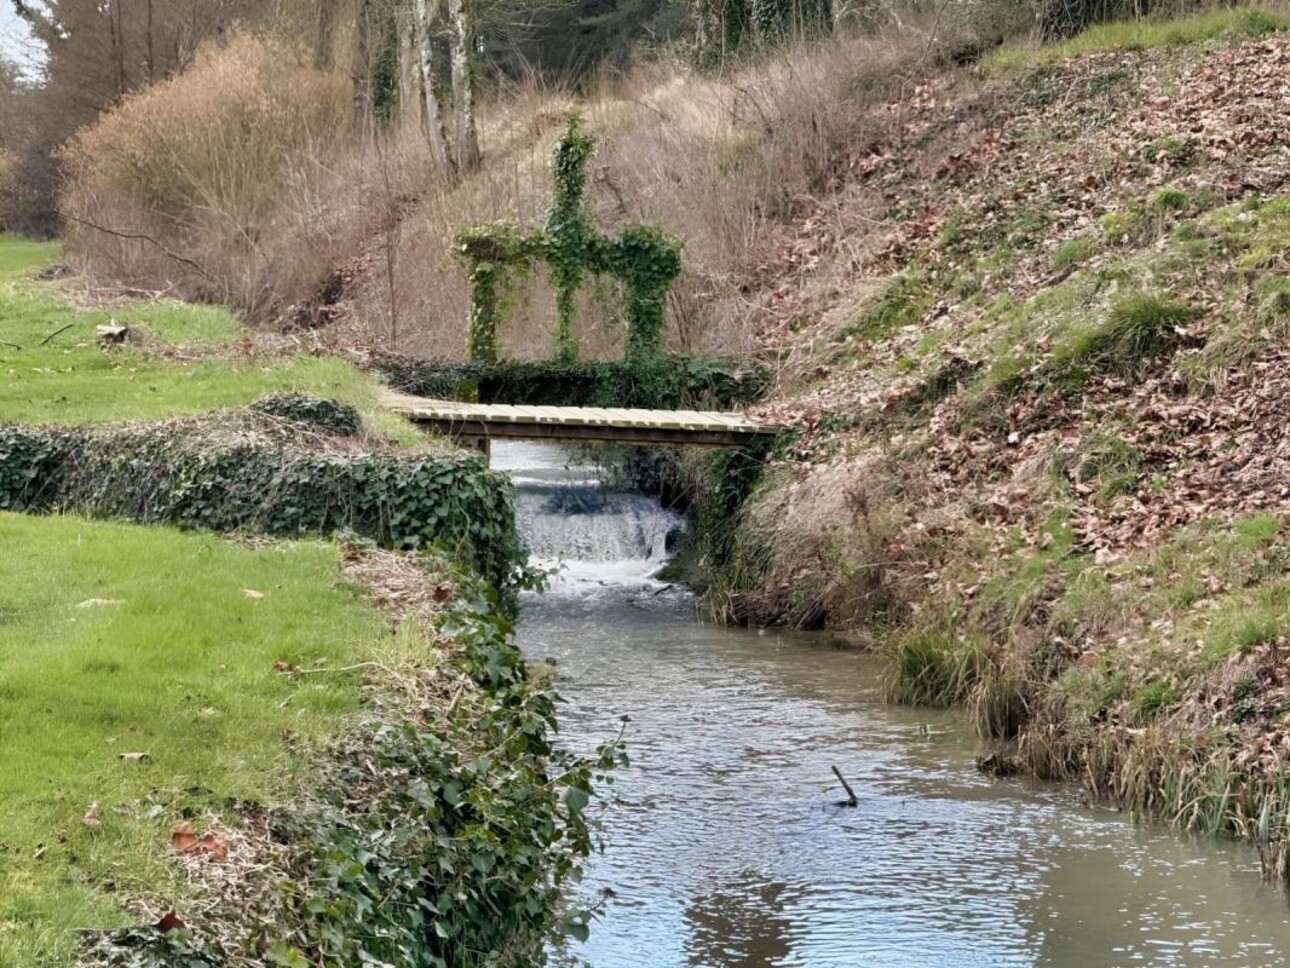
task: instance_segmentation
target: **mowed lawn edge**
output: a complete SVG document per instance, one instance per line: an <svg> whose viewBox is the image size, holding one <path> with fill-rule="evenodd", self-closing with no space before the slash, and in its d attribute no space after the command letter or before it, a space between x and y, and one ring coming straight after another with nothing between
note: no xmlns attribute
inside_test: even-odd
<svg viewBox="0 0 1290 968"><path fill-rule="evenodd" d="M240 406L276 392L299 392L344 401L358 408L368 427L396 444L414 444L423 439L406 421L382 408L378 402L379 380L338 356L256 350L252 332L223 307L188 304L168 299L87 299L78 294L76 281L41 280L35 277L59 258L59 246L0 234L0 422L76 425L160 419ZM130 345L106 348L96 341L96 327L110 323L126 324L133 335Z"/></svg>
<svg viewBox="0 0 1290 968"><path fill-rule="evenodd" d="M124 897L182 895L179 869L166 860L170 834L177 824L213 812L231 816L239 803L280 802L309 783L309 768L293 753L352 724L360 708L361 670L350 668L397 644L384 615L339 575L339 547L322 541L279 543L252 548L212 535L64 517L31 517L0 513L0 967L73 965L77 931L127 925ZM282 674L285 666L308 674Z"/></svg>

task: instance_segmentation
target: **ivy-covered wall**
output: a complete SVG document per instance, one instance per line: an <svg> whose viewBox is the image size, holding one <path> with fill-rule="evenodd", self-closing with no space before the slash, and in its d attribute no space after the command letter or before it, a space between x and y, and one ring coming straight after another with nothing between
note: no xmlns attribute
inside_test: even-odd
<svg viewBox="0 0 1290 968"><path fill-rule="evenodd" d="M317 425L301 424L249 410L232 415L83 431L0 425L0 510L43 512L65 510L99 516L220 531L250 531L282 537L345 533L367 538L383 546L404 549L437 548L474 569L500 590L511 590L520 579L525 558L515 528L512 484L505 475L489 471L480 455L416 456L360 448L352 441L328 447Z"/></svg>
<svg viewBox="0 0 1290 968"><path fill-rule="evenodd" d="M398 390L426 397L486 403L607 407L638 407L664 409L729 409L757 402L768 393L772 377L766 368L718 358L674 355L642 363L619 361L589 361L566 363L552 361L491 363L432 361L389 355L376 358L370 363Z"/></svg>
<svg viewBox="0 0 1290 968"><path fill-rule="evenodd" d="M583 198L586 182L586 166L597 140L582 129L580 118L573 116L552 157L554 195L544 228L524 230L514 224L502 222L469 227L456 234L454 251L465 261L472 292L467 351L472 362L495 363L498 358L497 332L509 312L512 288L540 261L548 263L556 304L553 356L558 363L570 364L578 358L578 346L573 334L577 293L587 276L613 276L624 284L622 312L627 331L626 361L640 363L661 357L667 291L681 269L681 242L653 225L632 224L615 239L601 234Z"/></svg>

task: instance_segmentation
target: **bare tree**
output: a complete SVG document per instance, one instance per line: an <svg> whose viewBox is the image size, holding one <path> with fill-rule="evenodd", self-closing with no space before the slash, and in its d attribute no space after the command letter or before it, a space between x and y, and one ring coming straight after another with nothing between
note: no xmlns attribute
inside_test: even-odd
<svg viewBox="0 0 1290 968"><path fill-rule="evenodd" d="M353 83L354 125L358 135L363 138L371 129L373 101L372 97L370 25L373 4L372 0L358 0L355 18L355 29L351 72Z"/></svg>
<svg viewBox="0 0 1290 968"><path fill-rule="evenodd" d="M435 53L435 40L440 22L440 0L413 0L413 11L427 129L430 144L436 163L442 170L451 171L453 164L448 152L448 141L442 115L443 93L441 89L441 73L437 68Z"/></svg>
<svg viewBox="0 0 1290 968"><path fill-rule="evenodd" d="M337 13L338 0L319 0L314 53L314 68L321 71L330 71L334 65L334 38Z"/></svg>
<svg viewBox="0 0 1290 968"><path fill-rule="evenodd" d="M449 0L449 14L451 26L452 48L451 70L456 142L456 162L458 171L463 173L475 170L479 166L480 158L475 112L476 71L474 61L477 44L474 4L473 0Z"/></svg>

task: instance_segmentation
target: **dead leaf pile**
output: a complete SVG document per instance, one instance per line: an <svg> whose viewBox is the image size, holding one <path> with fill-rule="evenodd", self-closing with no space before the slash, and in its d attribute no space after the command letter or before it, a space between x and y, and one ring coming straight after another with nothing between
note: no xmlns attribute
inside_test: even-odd
<svg viewBox="0 0 1290 968"><path fill-rule="evenodd" d="M185 822L174 830L171 837L171 848L177 855L208 858L218 863L224 863L228 858L228 846L226 842L211 831L198 836L190 823Z"/></svg>

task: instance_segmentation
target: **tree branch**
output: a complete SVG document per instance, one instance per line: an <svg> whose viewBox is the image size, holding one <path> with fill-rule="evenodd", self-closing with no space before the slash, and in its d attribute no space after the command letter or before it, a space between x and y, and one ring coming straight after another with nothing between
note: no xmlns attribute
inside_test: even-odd
<svg viewBox="0 0 1290 968"><path fill-rule="evenodd" d="M859 802L857 797L854 791L841 772L835 764L832 769L837 778L840 782L848 795L848 799L840 802L839 806L857 807Z"/></svg>
<svg viewBox="0 0 1290 968"><path fill-rule="evenodd" d="M76 323L68 323L48 335L40 342L39 346L46 346L57 336L73 327Z"/></svg>
<svg viewBox="0 0 1290 968"><path fill-rule="evenodd" d="M147 234L123 232L100 225L93 222L64 212L61 213L64 218L92 229L122 239L144 241L150 243L171 259L193 269L209 282L216 283L218 282L196 262L190 258L177 254L157 240Z"/></svg>

